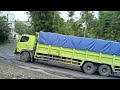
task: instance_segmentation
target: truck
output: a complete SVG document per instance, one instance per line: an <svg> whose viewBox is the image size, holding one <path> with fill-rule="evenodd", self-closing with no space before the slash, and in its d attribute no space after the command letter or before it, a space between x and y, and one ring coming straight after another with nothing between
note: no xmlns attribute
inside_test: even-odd
<svg viewBox="0 0 120 90"><path fill-rule="evenodd" d="M102 76L109 76L114 73L120 72L120 43L118 42L111 41L99 39L94 39L90 38L80 37L68 35L64 35L56 33L47 32L39 31L41 32L36 32L36 35L33 35L23 34L18 42L15 50L15 54L19 54L20 55L20 59L21 61L30 62L34 62L35 60L39 60L55 62L72 65L72 66L76 66L81 67L82 71L87 74L93 74L96 72L97 72Z"/></svg>

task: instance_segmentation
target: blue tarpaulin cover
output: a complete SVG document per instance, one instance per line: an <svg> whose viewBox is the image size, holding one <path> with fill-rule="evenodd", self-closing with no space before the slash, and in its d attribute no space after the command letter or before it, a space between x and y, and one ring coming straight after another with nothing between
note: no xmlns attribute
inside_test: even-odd
<svg viewBox="0 0 120 90"><path fill-rule="evenodd" d="M64 35L55 33L47 32L43 32L41 31L39 35L38 42L38 43L50 45L62 47L75 49L78 50L87 50L89 51L102 53L116 55L120 56L120 43L118 42L110 41L99 39L86 38L82 37L72 36L68 35Z"/></svg>

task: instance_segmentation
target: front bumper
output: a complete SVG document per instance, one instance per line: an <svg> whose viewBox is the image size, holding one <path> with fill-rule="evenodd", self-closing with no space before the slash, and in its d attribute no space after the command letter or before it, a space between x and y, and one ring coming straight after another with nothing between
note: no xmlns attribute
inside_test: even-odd
<svg viewBox="0 0 120 90"><path fill-rule="evenodd" d="M19 54L19 51L18 53L16 49L14 53L15 54Z"/></svg>

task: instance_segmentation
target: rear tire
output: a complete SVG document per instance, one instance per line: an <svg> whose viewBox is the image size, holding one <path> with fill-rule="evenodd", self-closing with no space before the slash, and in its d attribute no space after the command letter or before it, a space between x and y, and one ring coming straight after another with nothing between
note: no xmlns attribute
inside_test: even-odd
<svg viewBox="0 0 120 90"><path fill-rule="evenodd" d="M88 62L84 64L82 69L85 73L89 74L93 74L95 72L96 68L94 64L89 62Z"/></svg>
<svg viewBox="0 0 120 90"><path fill-rule="evenodd" d="M21 61L30 62L30 54L27 52L22 52L20 56L20 59Z"/></svg>
<svg viewBox="0 0 120 90"><path fill-rule="evenodd" d="M98 69L99 74L102 76L109 76L111 73L112 72L110 67L107 65L100 65Z"/></svg>

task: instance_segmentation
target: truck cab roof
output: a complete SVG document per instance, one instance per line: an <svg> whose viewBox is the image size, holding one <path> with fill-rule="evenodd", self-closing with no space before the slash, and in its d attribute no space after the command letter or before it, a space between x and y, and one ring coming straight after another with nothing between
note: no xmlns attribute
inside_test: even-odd
<svg viewBox="0 0 120 90"><path fill-rule="evenodd" d="M35 35L23 34L21 35L24 36L30 36L28 37L33 36Z"/></svg>

